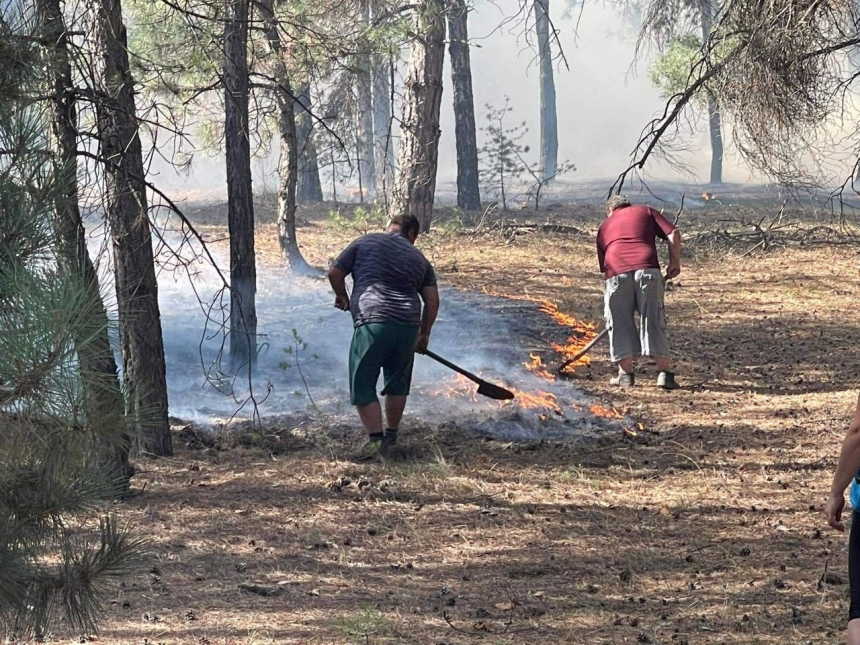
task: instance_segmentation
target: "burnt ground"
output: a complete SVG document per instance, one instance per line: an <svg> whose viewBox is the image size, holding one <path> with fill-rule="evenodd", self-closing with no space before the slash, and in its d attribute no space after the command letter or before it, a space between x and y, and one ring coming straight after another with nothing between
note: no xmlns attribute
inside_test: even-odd
<svg viewBox="0 0 860 645"><path fill-rule="evenodd" d="M106 643L250 643L516 645L527 643L841 643L847 609L845 538L826 527L822 513L839 445L856 398L860 356L853 346L860 330L851 313L860 293L855 245L775 245L766 253L741 240L735 248L707 237L685 253L685 269L666 299L681 389L670 394L653 388L654 366L641 365L635 389L616 392L606 382L613 370L600 345L568 383L642 423L635 437L621 431L572 443L518 443L476 439L454 423L413 427L401 452L385 463L357 464L348 459L360 441L359 421L346 425L321 418L297 424L273 419L259 429L207 435L178 423L174 458L139 462L134 497L115 509L151 539L149 559L111 595L100 641ZM564 224L565 233L492 224L477 232L456 212L443 213L437 231L420 241L445 283L468 290L545 298L579 319L598 322L602 308L591 237L600 218L596 207L584 205L508 214L522 222ZM331 218L324 207L302 213L299 232L308 260L322 266L365 224L346 213ZM723 206L681 218L690 230L739 213ZM278 263L274 226L265 222L258 231L262 258L273 265ZM828 214L785 213L808 227L832 224ZM220 236L220 220L195 213L207 234ZM748 212L771 218L779 204ZM544 360L558 360L548 348Z"/></svg>

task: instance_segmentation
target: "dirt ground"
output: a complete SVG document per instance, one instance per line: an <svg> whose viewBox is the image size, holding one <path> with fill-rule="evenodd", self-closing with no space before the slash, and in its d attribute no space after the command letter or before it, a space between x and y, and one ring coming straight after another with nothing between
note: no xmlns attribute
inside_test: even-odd
<svg viewBox="0 0 860 645"><path fill-rule="evenodd" d="M856 246L791 246L747 253L752 244L728 250L704 245L686 249L684 271L667 297L671 339L682 389L669 393L653 388L654 366L640 364L636 389L617 392L606 383L612 372L604 344L596 348L590 365L577 369L570 383L642 423L643 431L572 444L516 444L474 439L454 425L414 427L406 438L411 450L385 463L356 464L348 459L360 440L359 424L332 427L325 419L296 427L274 423L245 435L206 436L178 424L174 458L140 462L133 498L116 506L123 518L151 537L151 559L109 598L104 626L96 642L145 644L284 643L345 644L512 645L539 643L654 644L842 643L847 611L845 538L827 527L821 514L842 436L857 396L860 354L853 349L860 330L850 313L860 297ZM436 231L420 241L444 283L461 288L546 298L579 319L599 322L602 309L591 236L599 221L598 208L584 205L530 215L532 223L563 223L565 233L497 225L476 233L457 213L445 213ZM326 207L300 213L299 234L307 260L322 266L365 225L359 216L325 217ZM260 253L267 263L279 263L272 223L259 226ZM202 222L205 233L217 236L218 218ZM700 213L699 222L721 217L729 210ZM510 213L524 223L529 213ZM548 347L545 361L558 360Z"/></svg>

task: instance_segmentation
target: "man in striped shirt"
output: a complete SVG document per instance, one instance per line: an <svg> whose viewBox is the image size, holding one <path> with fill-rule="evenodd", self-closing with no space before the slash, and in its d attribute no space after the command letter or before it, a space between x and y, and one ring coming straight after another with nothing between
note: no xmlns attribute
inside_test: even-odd
<svg viewBox="0 0 860 645"><path fill-rule="evenodd" d="M414 216L402 215L392 219L386 232L365 235L353 241L338 257L327 275L335 294L335 307L351 313L355 325L349 359L350 397L369 436L368 449L383 452L396 442L397 433L410 389L414 352L426 349L439 306L439 298L434 270L430 263L414 245L420 231L420 222ZM384 414L376 393L380 369L383 373L385 404ZM351 297L347 294L345 278L352 274L353 288Z"/></svg>

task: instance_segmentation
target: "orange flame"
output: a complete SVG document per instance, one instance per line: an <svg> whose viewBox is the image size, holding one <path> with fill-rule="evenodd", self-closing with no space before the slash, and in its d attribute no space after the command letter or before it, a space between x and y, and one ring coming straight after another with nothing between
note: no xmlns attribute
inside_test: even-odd
<svg viewBox="0 0 860 645"><path fill-rule="evenodd" d="M526 368L538 376L548 380L555 380L555 376L547 370L540 355L530 354L530 361L523 364Z"/></svg>
<svg viewBox="0 0 860 645"><path fill-rule="evenodd" d="M613 407L612 408L608 408L598 405L592 405L589 410L595 415L600 417L613 419L622 418L623 416L618 410Z"/></svg>
<svg viewBox="0 0 860 645"><path fill-rule="evenodd" d="M562 414L562 410L557 401L557 397L554 394L540 390L529 392L514 389L515 400L519 407L530 409L548 409L560 415Z"/></svg>
<svg viewBox="0 0 860 645"><path fill-rule="evenodd" d="M589 323L579 320L573 316L560 311L557 305L548 300L527 295L508 295L485 289L485 293L503 298L537 303L541 312L549 316L561 326L569 328L571 332L565 344L550 343L550 347L561 355L562 360L567 360L575 355L597 335L595 323ZM525 367L540 377L550 380L555 378L546 368L540 357L530 354L531 362L524 363ZM581 357L576 361L565 367L564 372L568 373L573 372L577 367L590 364L590 359L587 355Z"/></svg>

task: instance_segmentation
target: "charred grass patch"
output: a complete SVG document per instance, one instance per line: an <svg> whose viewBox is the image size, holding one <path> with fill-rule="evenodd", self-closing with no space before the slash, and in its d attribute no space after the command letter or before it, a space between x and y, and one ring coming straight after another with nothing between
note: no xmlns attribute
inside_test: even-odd
<svg viewBox="0 0 860 645"><path fill-rule="evenodd" d="M323 417L302 425L295 419L267 420L262 429L210 435L176 425L178 453L171 459L145 462L134 483L137 494L117 507L124 518L152 536L151 568L129 578L110 603L101 642L142 643L500 643L838 643L848 610L844 537L826 529L821 514L841 437L854 402L860 366L853 306L860 296L856 250L847 246L788 246L765 253L689 251L684 271L666 298L681 390L667 394L652 387L654 366L640 365L636 388L621 392L606 384L612 370L600 345L569 382L644 424L635 437L619 433L568 445L507 443L478 438L453 424L405 427L402 454L366 465L349 461L361 436L357 420L347 428ZM425 237L422 243L447 285L546 298L577 318L598 322L602 309L591 236L533 231L517 235L468 229ZM352 235L326 226L323 216L306 219L300 233L308 260L323 266ZM583 208L552 216L587 233L595 229L600 213ZM263 224L259 244L276 256L274 230Z"/></svg>

